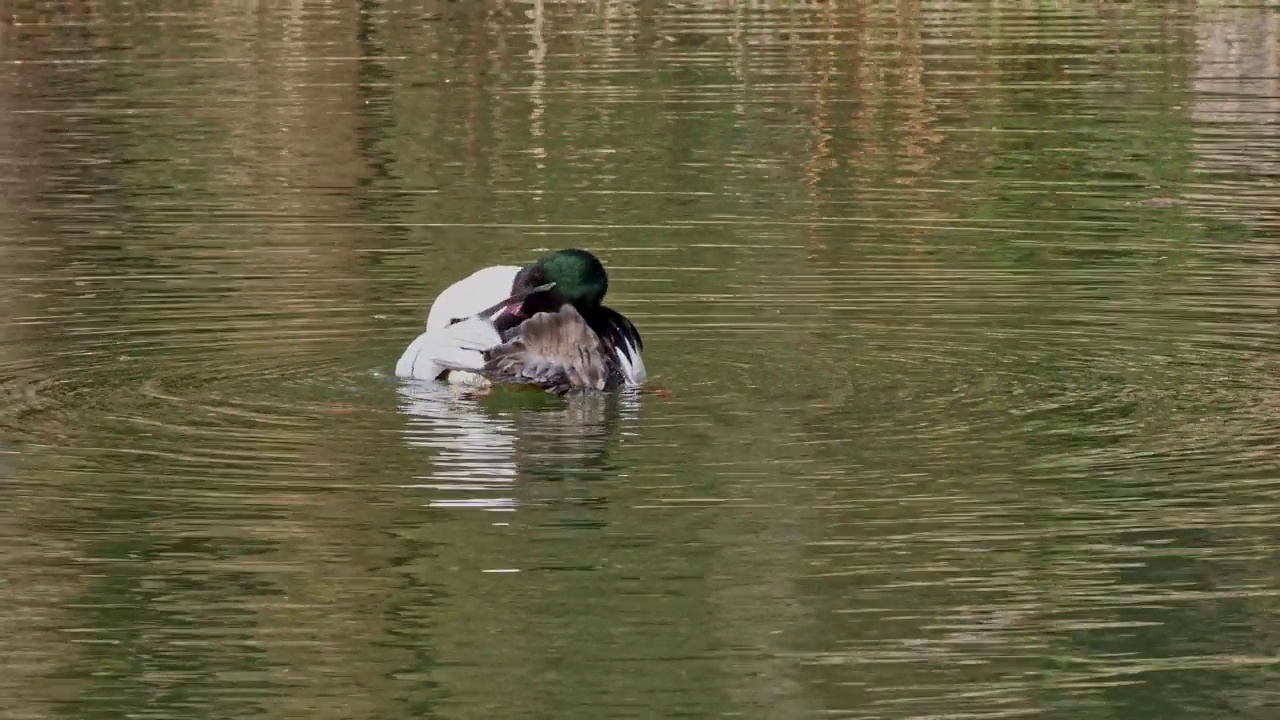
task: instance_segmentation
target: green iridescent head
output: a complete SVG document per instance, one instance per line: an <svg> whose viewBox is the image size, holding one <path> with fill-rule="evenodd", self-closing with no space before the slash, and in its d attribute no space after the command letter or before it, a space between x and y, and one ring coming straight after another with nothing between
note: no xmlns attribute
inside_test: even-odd
<svg viewBox="0 0 1280 720"><path fill-rule="evenodd" d="M608 276L602 263L590 252L579 249L563 249L545 256L524 268L517 274L513 286L513 294L525 292L546 284L555 283L550 289L531 294L525 301L525 315L540 311L557 309L564 304L571 304L581 311L599 307L608 290Z"/></svg>

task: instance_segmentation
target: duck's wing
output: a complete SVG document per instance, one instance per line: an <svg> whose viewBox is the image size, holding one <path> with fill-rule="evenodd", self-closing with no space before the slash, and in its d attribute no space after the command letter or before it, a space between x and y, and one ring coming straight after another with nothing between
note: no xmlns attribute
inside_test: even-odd
<svg viewBox="0 0 1280 720"><path fill-rule="evenodd" d="M428 380L433 380L450 371L478 372L484 369L487 361L486 352L503 342L497 330L488 320L478 317L472 317L442 328L428 330L417 337L402 355L396 366L396 376Z"/></svg>
<svg viewBox="0 0 1280 720"><path fill-rule="evenodd" d="M642 356L643 341L639 332L631 321L620 313L607 307L600 307L597 312L596 321L592 323L605 343L609 347L626 384L633 386L642 385L648 376Z"/></svg>
<svg viewBox="0 0 1280 720"><path fill-rule="evenodd" d="M533 385L558 394L563 394L575 389L610 390L618 375L614 361L596 333L572 305L565 305L557 312L536 314L517 327L509 340L487 352L487 359L483 374L494 382L513 383Z"/></svg>

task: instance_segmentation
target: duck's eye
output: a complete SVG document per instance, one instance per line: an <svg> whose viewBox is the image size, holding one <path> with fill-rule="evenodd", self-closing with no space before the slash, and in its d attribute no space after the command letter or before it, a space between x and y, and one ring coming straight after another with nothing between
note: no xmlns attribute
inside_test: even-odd
<svg viewBox="0 0 1280 720"><path fill-rule="evenodd" d="M448 322L448 326L451 326L460 322L466 318L453 318Z"/></svg>

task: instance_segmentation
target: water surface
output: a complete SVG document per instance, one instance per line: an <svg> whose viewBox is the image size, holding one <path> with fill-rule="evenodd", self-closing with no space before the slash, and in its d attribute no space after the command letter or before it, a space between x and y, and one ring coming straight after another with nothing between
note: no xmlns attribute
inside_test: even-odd
<svg viewBox="0 0 1280 720"><path fill-rule="evenodd" d="M1275 654L1278 350L1280 14L1262 4L964 3L473 2L111 3L18 1L0 25L0 472L5 481L0 690L11 717L748 718L1273 718L1279 704ZM556 402L523 396L476 401L390 376L436 292L471 270L568 245L595 249L612 270L610 302L641 327L655 394Z"/></svg>

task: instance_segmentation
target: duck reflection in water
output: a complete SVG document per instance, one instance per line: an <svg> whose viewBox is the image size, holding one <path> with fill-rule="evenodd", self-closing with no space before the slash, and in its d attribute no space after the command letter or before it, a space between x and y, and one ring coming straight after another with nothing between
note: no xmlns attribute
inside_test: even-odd
<svg viewBox="0 0 1280 720"><path fill-rule="evenodd" d="M401 411L409 420L404 434L408 445L432 451L432 469L429 476L415 478L409 487L433 491L432 507L469 507L497 511L515 510L514 483L518 481L605 478L617 471L610 455L638 421L639 399L635 391L575 394L563 399L515 388L504 388L484 396L441 383L410 380L400 383Z"/></svg>

